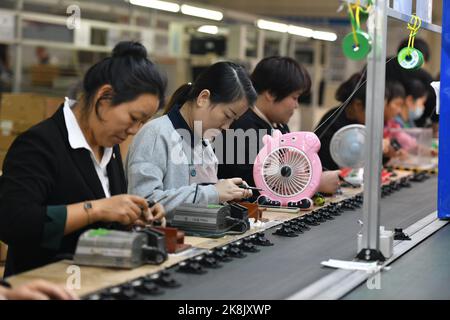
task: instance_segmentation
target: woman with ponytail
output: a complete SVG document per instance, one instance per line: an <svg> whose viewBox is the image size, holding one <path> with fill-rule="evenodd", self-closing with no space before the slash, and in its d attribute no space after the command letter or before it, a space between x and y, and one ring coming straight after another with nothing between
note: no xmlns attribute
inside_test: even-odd
<svg viewBox="0 0 450 320"><path fill-rule="evenodd" d="M146 124L135 137L127 158L127 173L130 193L149 199L161 199L170 219L174 209L182 203L213 204L250 197L252 193L238 186L245 182L240 178L225 179L218 181L217 176L218 161L210 143L213 138L220 134L220 130L228 128L232 122L240 117L255 102L256 93L247 74L243 68L230 62L219 62L205 69L194 82L183 85L175 92L165 108L165 115Z"/></svg>
<svg viewBox="0 0 450 320"><path fill-rule="evenodd" d="M74 253L79 236L87 229L129 226L147 219L162 218L164 212L160 204L149 209L145 198L126 194L127 186L118 144L137 132L141 125L154 114L163 100L166 82L148 58L146 50L139 42L121 42L115 47L111 56L97 63L88 70L83 81L82 97L79 101L67 100L52 117L38 124L17 137L7 154L3 167L3 175L0 179L0 240L9 245L5 277L44 265Z"/></svg>

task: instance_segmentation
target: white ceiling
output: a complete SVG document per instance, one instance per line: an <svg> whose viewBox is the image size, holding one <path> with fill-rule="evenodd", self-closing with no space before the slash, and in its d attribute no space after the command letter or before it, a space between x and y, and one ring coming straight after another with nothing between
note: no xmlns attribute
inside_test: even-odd
<svg viewBox="0 0 450 320"><path fill-rule="evenodd" d="M192 0L198 3L207 4L213 6L226 8L248 13L261 15L272 16L301 17L345 17L345 12L337 13L337 9L343 1L337 0ZM442 0L433 0L434 18L440 21L442 4Z"/></svg>
<svg viewBox="0 0 450 320"><path fill-rule="evenodd" d="M339 1L333 0L296 0L245 0L195 0L195 2L207 4L219 7L232 9L248 13L272 16L309 16L322 17L337 16L336 11L340 5Z"/></svg>
<svg viewBox="0 0 450 320"><path fill-rule="evenodd" d="M285 18L297 20L308 23L328 24L325 18L339 18L345 20L347 19L346 9L341 12L336 12L340 6L345 0L169 0L172 1L182 3L184 2L201 5L203 4L220 9L229 9L243 13L253 14L283 19ZM128 0L77 0L76 2L80 3L87 2L101 6L107 5L115 7L129 8ZM53 3L52 7L55 11L71 0L24 0L25 3L48 4ZM442 12L442 0L433 0L433 22L440 24ZM14 3L16 0L0 0L3 3ZM414 3L418 1L425 1L423 0L413 0Z"/></svg>

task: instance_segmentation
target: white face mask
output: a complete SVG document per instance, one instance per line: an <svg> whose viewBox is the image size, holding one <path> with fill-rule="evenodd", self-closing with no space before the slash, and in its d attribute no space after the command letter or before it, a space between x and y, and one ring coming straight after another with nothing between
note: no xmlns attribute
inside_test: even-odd
<svg viewBox="0 0 450 320"><path fill-rule="evenodd" d="M424 106L420 105L416 105L414 109L410 110L409 111L409 118L413 120L416 120L420 118L423 114L424 110Z"/></svg>

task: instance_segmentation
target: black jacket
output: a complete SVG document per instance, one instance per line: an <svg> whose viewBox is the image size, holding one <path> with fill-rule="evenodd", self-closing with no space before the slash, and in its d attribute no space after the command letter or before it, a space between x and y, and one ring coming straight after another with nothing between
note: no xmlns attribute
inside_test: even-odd
<svg viewBox="0 0 450 320"><path fill-rule="evenodd" d="M47 214L48 206L66 205L89 200L101 199L105 197L101 183L96 172L89 153L86 149L72 149L69 143L62 105L57 112L50 118L36 125L16 138L8 152L3 167L3 175L0 179L0 240L9 245L5 274L7 276L33 269L55 261L62 256L74 253L79 236L86 228L63 237L58 249L47 249L42 246L43 241L44 227L49 218ZM111 195L126 193L126 182L119 147L115 146L111 160L107 167L110 186ZM100 224L90 225L90 228L104 226Z"/></svg>
<svg viewBox="0 0 450 320"><path fill-rule="evenodd" d="M316 134L319 138L321 143L321 147L318 153L323 167L323 171L332 170L336 170L340 168L334 161L331 156L330 149L330 143L333 136L338 130L345 126L352 124L357 124L357 122L346 117L345 107L341 112L336 112L337 107L327 112L322 118L319 123L315 131Z"/></svg>
<svg viewBox="0 0 450 320"><path fill-rule="evenodd" d="M263 136L267 134L272 135L273 128L267 122L262 119L251 109L250 109L237 120L232 123L229 130L223 131L221 136L223 145L222 159L219 159L218 174L218 179L225 179L229 178L240 177L251 186L255 186L253 175L253 165L257 155L264 145L262 141ZM234 136L234 141L230 141L230 138L227 138L227 131L232 132L240 129L249 134L249 130L255 130L257 141L250 141L250 139L240 140ZM290 133L287 125L281 125L275 129L281 130L282 134ZM250 200L255 200L259 194L257 191L253 191L253 196ZM226 148L234 145L233 153ZM252 143L257 142L256 148ZM230 157L232 153L235 157ZM216 154L218 153L216 149ZM228 136L232 137L233 135Z"/></svg>

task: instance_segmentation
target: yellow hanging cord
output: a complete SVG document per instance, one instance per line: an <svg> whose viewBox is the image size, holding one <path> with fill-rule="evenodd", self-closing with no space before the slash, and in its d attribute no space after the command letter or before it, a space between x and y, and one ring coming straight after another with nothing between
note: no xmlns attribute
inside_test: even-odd
<svg viewBox="0 0 450 320"><path fill-rule="evenodd" d="M353 5L349 3L348 4L348 8L351 19L351 23L353 38L355 46L359 47L359 44L357 36L356 31L360 29L360 14L361 12L367 14L372 6L371 1L369 1L368 7L364 8L360 5L360 0L357 0L355 4ZM355 13L352 11L355 10Z"/></svg>
<svg viewBox="0 0 450 320"><path fill-rule="evenodd" d="M357 38L356 29L358 25L356 26L355 27L356 21L355 16L353 12L353 6L349 4L348 9L349 9L349 13L351 18L351 25L353 37L354 43L356 47L359 47L359 43Z"/></svg>
<svg viewBox="0 0 450 320"><path fill-rule="evenodd" d="M410 50L414 48L414 43L415 37L417 34L421 26L422 21L421 21L420 17L416 16L417 15L412 15L409 23L407 29L410 30L409 40L408 43L408 47Z"/></svg>
<svg viewBox="0 0 450 320"><path fill-rule="evenodd" d="M355 5L356 9L355 12L356 10L356 25L359 30L360 28L360 11L361 7L360 4L360 0L357 0Z"/></svg>
<svg viewBox="0 0 450 320"><path fill-rule="evenodd" d="M365 8L361 6L360 9L362 13L368 14L372 6L371 2L369 2L368 6Z"/></svg>

